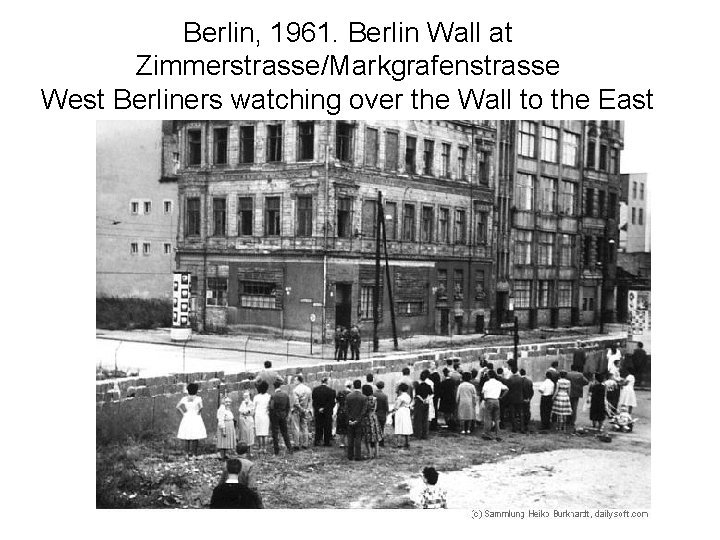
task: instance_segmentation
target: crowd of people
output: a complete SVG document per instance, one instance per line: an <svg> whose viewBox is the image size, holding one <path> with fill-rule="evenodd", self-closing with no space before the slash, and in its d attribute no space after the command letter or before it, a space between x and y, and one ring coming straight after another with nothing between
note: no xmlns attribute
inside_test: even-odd
<svg viewBox="0 0 720 540"><path fill-rule="evenodd" d="M602 432L608 420L615 430L633 431L632 411L637 405L635 391L636 359L645 359L641 342L634 354L623 356L618 347L609 348L605 357L607 363L591 374L586 372L586 353L580 348L574 355L570 372L560 370L555 360L537 387L522 369L511 359L504 368L480 358L479 369L463 370L459 359L448 359L440 372L434 362L414 380L409 367L404 368L390 399L383 380L375 381L372 372L362 379L348 380L340 390L333 389L327 376L313 390L306 384L302 374L297 375L290 391L284 389L284 382L268 361L255 379L256 393L245 391L238 408L233 411L231 398L223 397L217 412L216 444L220 459L227 460L227 477L214 500L221 505L232 499L242 500L244 504L262 504L261 500L235 485L243 470L253 466L247 459L227 459L230 452L267 454L267 437L272 439L273 454L279 455L282 440L286 455L309 448L311 436L314 446L338 446L345 449L348 460L359 461L378 458L381 448L386 446L386 428L391 426L396 449L409 449L411 439L428 439L429 432L444 429L467 435L481 430L482 439L501 441L500 432L509 428L514 433L528 433L531 419L531 402L537 389L540 399L540 432L567 431L575 428L580 402L589 386L581 411L588 412L592 427ZM200 413L203 406L196 383L189 383L187 394L176 406L182 415L177 437L185 441L188 455L197 454L198 441L208 436ZM427 486L435 486L437 471L425 475ZM430 500L439 497L437 489L428 487Z"/></svg>

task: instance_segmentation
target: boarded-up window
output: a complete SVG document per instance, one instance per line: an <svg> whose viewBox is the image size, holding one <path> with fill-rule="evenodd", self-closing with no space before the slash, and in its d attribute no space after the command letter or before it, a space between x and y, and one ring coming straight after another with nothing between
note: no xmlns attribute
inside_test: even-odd
<svg viewBox="0 0 720 540"><path fill-rule="evenodd" d="M385 171L397 171L398 167L398 147L399 141L397 132L385 132Z"/></svg>
<svg viewBox="0 0 720 540"><path fill-rule="evenodd" d="M362 210L362 231L363 237L370 239L374 239L376 234L377 216L376 209L378 204L373 200L364 200Z"/></svg>
<svg viewBox="0 0 720 540"><path fill-rule="evenodd" d="M378 129L366 128L364 164L368 167L377 167L378 140Z"/></svg>

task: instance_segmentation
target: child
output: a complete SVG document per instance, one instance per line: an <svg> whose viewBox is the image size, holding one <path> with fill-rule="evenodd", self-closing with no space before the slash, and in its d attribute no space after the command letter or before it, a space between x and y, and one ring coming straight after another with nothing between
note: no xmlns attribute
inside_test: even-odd
<svg viewBox="0 0 720 540"><path fill-rule="evenodd" d="M439 474L434 467L425 467L422 472L424 481L426 488L420 493L420 504L423 509L447 509L446 490L437 486L437 482Z"/></svg>

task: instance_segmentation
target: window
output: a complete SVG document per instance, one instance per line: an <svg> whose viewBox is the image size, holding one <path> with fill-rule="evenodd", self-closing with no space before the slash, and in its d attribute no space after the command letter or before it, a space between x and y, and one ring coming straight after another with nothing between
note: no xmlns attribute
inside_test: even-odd
<svg viewBox="0 0 720 540"><path fill-rule="evenodd" d="M609 154L610 158L609 172L615 174L619 174L618 152L618 148L610 148Z"/></svg>
<svg viewBox="0 0 720 540"><path fill-rule="evenodd" d="M571 216L575 214L576 186L573 182L567 181L562 181L561 184L560 205L559 210L560 212Z"/></svg>
<svg viewBox="0 0 720 540"><path fill-rule="evenodd" d="M402 239L405 241L415 241L415 205L411 204L405 204L403 210L403 232Z"/></svg>
<svg viewBox="0 0 720 540"><path fill-rule="evenodd" d="M421 315L425 313L424 302L422 301L399 301L397 304L397 314L401 316L403 315L408 316Z"/></svg>
<svg viewBox="0 0 720 540"><path fill-rule="evenodd" d="M215 128L213 131L213 164L227 164L228 134L228 129L226 128Z"/></svg>
<svg viewBox="0 0 720 540"><path fill-rule="evenodd" d="M531 280L515 280L514 285L514 308L530 308L531 286Z"/></svg>
<svg viewBox="0 0 720 540"><path fill-rule="evenodd" d="M186 217L187 221L186 226L186 236L200 236L201 220L201 213L200 198L189 198L186 202Z"/></svg>
<svg viewBox="0 0 720 540"><path fill-rule="evenodd" d="M466 232L467 228L466 221L466 214L465 210L460 209L456 209L455 213L454 232L454 240L455 244L459 244L463 245L466 244Z"/></svg>
<svg viewBox="0 0 720 540"><path fill-rule="evenodd" d="M558 307L572 307L573 281L558 281Z"/></svg>
<svg viewBox="0 0 720 540"><path fill-rule="evenodd" d="M339 197L337 203L337 237L342 238L348 238L351 236L352 214L352 199L347 197Z"/></svg>
<svg viewBox="0 0 720 540"><path fill-rule="evenodd" d="M423 175L433 176L434 147L434 141L425 139L424 141L423 162Z"/></svg>
<svg viewBox="0 0 720 540"><path fill-rule="evenodd" d="M467 180L467 161L468 147L459 147L458 156L458 178L461 180Z"/></svg>
<svg viewBox="0 0 720 540"><path fill-rule="evenodd" d="M485 292L485 270L476 270L475 275L475 295L476 299L481 299Z"/></svg>
<svg viewBox="0 0 720 540"><path fill-rule="evenodd" d="M546 177L540 177L540 210L543 212L547 212L551 213L555 211L556 191L557 181L554 179Z"/></svg>
<svg viewBox="0 0 720 540"><path fill-rule="evenodd" d="M560 243L559 266L573 266L573 239L571 235L565 234L560 234Z"/></svg>
<svg viewBox="0 0 720 540"><path fill-rule="evenodd" d="M438 290L446 292L445 293L447 296L448 286L448 276L447 269L438 269L437 274Z"/></svg>
<svg viewBox="0 0 720 540"><path fill-rule="evenodd" d="M598 217L604 217L606 209L606 191L602 189L598 191Z"/></svg>
<svg viewBox="0 0 720 540"><path fill-rule="evenodd" d="M242 236L251 236L253 233L253 197L240 197L238 200L238 234Z"/></svg>
<svg viewBox="0 0 720 540"><path fill-rule="evenodd" d="M636 224L636 209L637 208L633 207L631 209L631 224Z"/></svg>
<svg viewBox="0 0 720 540"><path fill-rule="evenodd" d="M137 201L131 201L130 204L130 212L135 215L139 214L140 203Z"/></svg>
<svg viewBox="0 0 720 540"><path fill-rule="evenodd" d="M645 191L644 187L644 183L640 183L640 199L643 200L644 200L644 191Z"/></svg>
<svg viewBox="0 0 720 540"><path fill-rule="evenodd" d="M514 263L520 265L528 265L532 263L532 245L533 235L532 231L517 230L514 248Z"/></svg>
<svg viewBox="0 0 720 540"><path fill-rule="evenodd" d="M387 202L384 206L385 216L385 220L386 236L388 240L395 240L397 237L397 204L394 202Z"/></svg>
<svg viewBox="0 0 720 540"><path fill-rule="evenodd" d="M268 309L276 309L276 283L249 281L239 281L238 292L239 290L239 306L245 308Z"/></svg>
<svg viewBox="0 0 720 540"><path fill-rule="evenodd" d="M532 158L536 157L536 140L537 126L535 122L521 121L519 129L519 155Z"/></svg>
<svg viewBox="0 0 720 540"><path fill-rule="evenodd" d="M607 145L601 142L600 147L598 165L599 170L603 171L607 171Z"/></svg>
<svg viewBox="0 0 720 540"><path fill-rule="evenodd" d="M608 196L608 219L616 219L617 214L616 209L617 211L617 194L610 192Z"/></svg>
<svg viewBox="0 0 720 540"><path fill-rule="evenodd" d="M207 278L206 306L227 306L227 278Z"/></svg>
<svg viewBox="0 0 720 540"><path fill-rule="evenodd" d="M422 206L422 214L421 219L422 219L421 242L432 242L433 240L434 209L430 206Z"/></svg>
<svg viewBox="0 0 720 540"><path fill-rule="evenodd" d="M172 201L170 200L166 200L163 202L163 206L164 214L171 214L172 212Z"/></svg>
<svg viewBox="0 0 720 540"><path fill-rule="evenodd" d="M364 163L366 167L377 167L378 143L378 129L366 128L365 137L365 148Z"/></svg>
<svg viewBox="0 0 720 540"><path fill-rule="evenodd" d="M637 182L633 182L632 191L632 198L635 199L637 198L637 190L638 184Z"/></svg>
<svg viewBox="0 0 720 540"><path fill-rule="evenodd" d="M437 242L450 243L449 234L449 209L445 208L441 208L439 212L439 226Z"/></svg>
<svg viewBox="0 0 720 540"><path fill-rule="evenodd" d="M539 232L538 235L538 251L537 264L549 266L553 264L553 252L555 237L556 236L552 233Z"/></svg>
<svg viewBox="0 0 720 540"><path fill-rule="evenodd" d="M372 239L376 238L377 214L377 203L373 200L364 200L362 208L362 233L365 238Z"/></svg>
<svg viewBox="0 0 720 540"><path fill-rule="evenodd" d="M563 142L562 161L563 165L574 167L577 167L578 157L578 151L580 144L580 138L577 134L565 131L563 134Z"/></svg>
<svg viewBox="0 0 720 540"><path fill-rule="evenodd" d="M415 174L416 170L416 138L408 136L406 139L405 166L405 172L408 174Z"/></svg>
<svg viewBox="0 0 720 540"><path fill-rule="evenodd" d="M144 201L143 204L143 210L144 214L150 214L152 209L152 202L150 201Z"/></svg>
<svg viewBox="0 0 720 540"><path fill-rule="evenodd" d="M488 238L488 213L486 212L476 210L475 215L475 224L476 228L475 243L477 245L482 245L487 244Z"/></svg>
<svg viewBox="0 0 720 540"><path fill-rule="evenodd" d="M399 154L398 146L398 133L386 131L385 134L385 157L384 166L386 171L397 171L398 167L398 152Z"/></svg>
<svg viewBox="0 0 720 540"><path fill-rule="evenodd" d="M138 244L137 242L133 242L131 243L130 244L130 254L133 255L137 255L139 251L138 248Z"/></svg>
<svg viewBox="0 0 720 540"><path fill-rule="evenodd" d="M588 140L587 144L587 148L586 167L591 169L595 167L595 154L596 144L594 140Z"/></svg>
<svg viewBox="0 0 720 540"><path fill-rule="evenodd" d="M308 237L312 236L313 201L312 196L299 196L297 199L297 212L296 216L297 220L297 236L304 237Z"/></svg>
<svg viewBox="0 0 720 540"><path fill-rule="evenodd" d="M281 200L280 197L266 197L265 202L265 236L279 236L281 232L280 209Z"/></svg>
<svg viewBox="0 0 720 540"><path fill-rule="evenodd" d="M213 198L213 236L226 236L226 198Z"/></svg>
<svg viewBox="0 0 720 540"><path fill-rule="evenodd" d="M267 147L266 162L278 162L282 161L282 124L273 124L267 126Z"/></svg>
<svg viewBox="0 0 720 540"><path fill-rule="evenodd" d="M172 244L170 243L164 243L164 254L166 254L167 255L172 253Z"/></svg>
<svg viewBox="0 0 720 540"><path fill-rule="evenodd" d="M583 262L585 268L591 268L594 266L593 253L593 236L586 236L583 240Z"/></svg>
<svg viewBox="0 0 720 540"><path fill-rule="evenodd" d="M143 242L143 255L150 255L151 251L151 244L148 242Z"/></svg>
<svg viewBox="0 0 720 540"><path fill-rule="evenodd" d="M594 188L586 188L585 193L585 207L584 216L592 216L596 215L596 209L594 206Z"/></svg>
<svg viewBox="0 0 720 540"><path fill-rule="evenodd" d="M643 208L639 208L638 211L638 225L643 225L644 223L644 210Z"/></svg>
<svg viewBox="0 0 720 540"><path fill-rule="evenodd" d="M441 165L442 167L441 174L442 178L451 178L450 167L450 157L451 145L446 143L442 143Z"/></svg>
<svg viewBox="0 0 720 540"><path fill-rule="evenodd" d="M585 311L594 311L594 307L595 299L596 298L592 297L583 296L582 310Z"/></svg>
<svg viewBox="0 0 720 540"><path fill-rule="evenodd" d="M533 176L521 173L517 173L515 187L515 205L518 210L524 210L528 211L533 210Z"/></svg>
<svg viewBox="0 0 720 540"><path fill-rule="evenodd" d="M254 126L241 126L239 134L239 159L240 163L254 163L255 141L255 130Z"/></svg>
<svg viewBox="0 0 720 540"><path fill-rule="evenodd" d="M478 161L477 174L478 183L488 185L490 180L490 173L489 175L490 168L489 157L489 153L485 152L480 152Z"/></svg>
<svg viewBox="0 0 720 540"><path fill-rule="evenodd" d="M453 273L453 297L456 299L462 299L464 295L464 274L462 269L455 269Z"/></svg>
<svg viewBox="0 0 720 540"><path fill-rule="evenodd" d="M337 122L336 127L336 158L342 161L351 162L352 152L352 137L353 127L350 123L344 122Z"/></svg>
<svg viewBox="0 0 720 540"><path fill-rule="evenodd" d="M542 308L546 308L551 307L552 298L553 282L549 280L538 280L538 288L537 307Z"/></svg>
<svg viewBox="0 0 720 540"><path fill-rule="evenodd" d="M548 162L557 163L558 149L559 133L557 128L546 126L542 126L542 136L541 159Z"/></svg>
<svg viewBox="0 0 720 540"><path fill-rule="evenodd" d="M201 164L201 130L197 129L191 129L187 131L187 164L190 166Z"/></svg>
<svg viewBox="0 0 720 540"><path fill-rule="evenodd" d="M373 318L374 294L375 286L361 286L360 305L360 318L365 320Z"/></svg>
<svg viewBox="0 0 720 540"><path fill-rule="evenodd" d="M313 160L314 156L314 122L310 121L306 122L298 122L298 160Z"/></svg>

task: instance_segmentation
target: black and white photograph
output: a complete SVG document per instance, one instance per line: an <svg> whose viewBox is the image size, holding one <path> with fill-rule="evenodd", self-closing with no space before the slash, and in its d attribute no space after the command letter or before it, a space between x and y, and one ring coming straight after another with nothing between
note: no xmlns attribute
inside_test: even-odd
<svg viewBox="0 0 720 540"><path fill-rule="evenodd" d="M167 120L96 121L96 508L402 509L407 508L475 509L488 502L511 518L554 507L580 513L590 509L651 509L651 175L624 165L625 156L637 151L626 138L641 120Z"/></svg>

